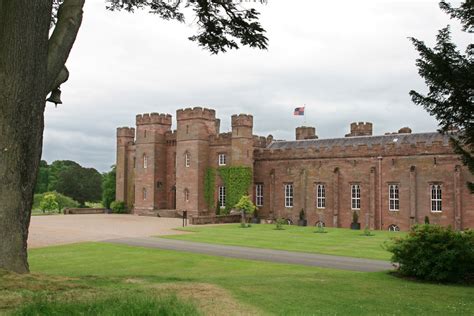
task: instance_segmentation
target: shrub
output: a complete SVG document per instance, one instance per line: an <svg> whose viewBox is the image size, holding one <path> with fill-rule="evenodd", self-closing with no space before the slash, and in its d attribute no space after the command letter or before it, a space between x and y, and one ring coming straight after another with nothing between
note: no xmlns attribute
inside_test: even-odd
<svg viewBox="0 0 474 316"><path fill-rule="evenodd" d="M110 205L112 212L118 214L123 214L127 212L127 208L125 202L123 201L113 201Z"/></svg>
<svg viewBox="0 0 474 316"><path fill-rule="evenodd" d="M387 250L393 253L391 261L399 264L398 272L403 275L418 278L416 279L444 282L455 282L469 279L474 276L474 232L471 230L463 232L454 231L450 228L446 228L436 225L417 225L412 228L412 230L406 237L394 239L392 243L387 246Z"/></svg>
<svg viewBox="0 0 474 316"><path fill-rule="evenodd" d="M374 234L372 232L369 227L366 227L364 230L363 235L366 236L374 236Z"/></svg>
<svg viewBox="0 0 474 316"><path fill-rule="evenodd" d="M286 220L282 218L278 218L276 221L276 228L274 229L279 230L284 230L283 225L287 224Z"/></svg>
<svg viewBox="0 0 474 316"><path fill-rule="evenodd" d="M301 220L305 220L305 214L304 209L301 209L300 213L299 214L299 219Z"/></svg>
<svg viewBox="0 0 474 316"><path fill-rule="evenodd" d="M425 216L424 220L424 224L430 224L430 221L428 216Z"/></svg>
<svg viewBox="0 0 474 316"><path fill-rule="evenodd" d="M60 212L61 211L65 208L75 208L79 207L79 203L71 198L55 191L50 191L52 192L47 192L40 194L35 194L34 196L34 200L32 209L35 210L40 210L40 204L43 199L46 195L50 194L54 195L58 204L58 208Z"/></svg>
<svg viewBox="0 0 474 316"><path fill-rule="evenodd" d="M40 203L40 209L44 212L51 212L58 211L59 209L59 205L54 194L50 193L44 195Z"/></svg>

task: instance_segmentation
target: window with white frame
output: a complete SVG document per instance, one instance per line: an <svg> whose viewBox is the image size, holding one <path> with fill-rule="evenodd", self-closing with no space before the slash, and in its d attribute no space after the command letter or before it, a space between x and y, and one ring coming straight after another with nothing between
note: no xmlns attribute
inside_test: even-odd
<svg viewBox="0 0 474 316"><path fill-rule="evenodd" d="M290 208L293 207L293 184L285 184L284 188L285 198L285 206L286 208Z"/></svg>
<svg viewBox="0 0 474 316"><path fill-rule="evenodd" d="M361 198L360 191L360 185L358 184L352 184L351 187L351 209L354 210L360 210L360 196Z"/></svg>
<svg viewBox="0 0 474 316"><path fill-rule="evenodd" d="M148 158L146 154L144 154L143 157L143 168L146 169L148 165Z"/></svg>
<svg viewBox="0 0 474 316"><path fill-rule="evenodd" d="M226 190L224 186L220 186L219 189L219 207L221 208L225 208L226 204Z"/></svg>
<svg viewBox="0 0 474 316"><path fill-rule="evenodd" d="M323 184L317 184L316 189L316 205L318 209L324 209L325 207L325 196L326 198L325 185Z"/></svg>
<svg viewBox="0 0 474 316"><path fill-rule="evenodd" d="M256 199L255 198L256 203L256 206L263 206L263 184L256 184L256 195L255 193Z"/></svg>
<svg viewBox="0 0 474 316"><path fill-rule="evenodd" d="M432 184L431 187L431 212L441 212L442 210L442 188L440 184Z"/></svg>
<svg viewBox="0 0 474 316"><path fill-rule="evenodd" d="M226 164L226 154L224 153L222 153L218 155L218 165L221 166L225 166Z"/></svg>
<svg viewBox="0 0 474 316"><path fill-rule="evenodd" d="M185 159L185 167L190 167L190 155L187 151L185 154L184 161Z"/></svg>
<svg viewBox="0 0 474 316"><path fill-rule="evenodd" d="M184 191L184 198L185 202L189 202L189 191L190 190L186 189Z"/></svg>
<svg viewBox="0 0 474 316"><path fill-rule="evenodd" d="M388 230L391 231L396 232L400 231L400 230L399 226L395 225L396 224L391 224L390 226L389 224Z"/></svg>
<svg viewBox="0 0 474 316"><path fill-rule="evenodd" d="M399 202L400 204L399 197L399 185L397 184L390 184L389 187L389 211L399 211Z"/></svg>
<svg viewBox="0 0 474 316"><path fill-rule="evenodd" d="M147 198L147 189L145 188L144 187L142 191L143 199L144 200L148 199Z"/></svg>

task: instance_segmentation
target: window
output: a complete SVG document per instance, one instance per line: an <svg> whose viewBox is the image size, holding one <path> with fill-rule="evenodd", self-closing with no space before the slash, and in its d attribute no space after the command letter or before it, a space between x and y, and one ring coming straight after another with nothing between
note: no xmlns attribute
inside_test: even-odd
<svg viewBox="0 0 474 316"><path fill-rule="evenodd" d="M263 206L263 184L256 184L256 206Z"/></svg>
<svg viewBox="0 0 474 316"><path fill-rule="evenodd" d="M185 167L190 167L190 155L187 151L185 154Z"/></svg>
<svg viewBox="0 0 474 316"><path fill-rule="evenodd" d="M184 198L185 202L189 202L189 191L190 190L186 189L184 191Z"/></svg>
<svg viewBox="0 0 474 316"><path fill-rule="evenodd" d="M437 184L432 184L431 187L431 212L441 212L442 210L442 190L441 185Z"/></svg>
<svg viewBox="0 0 474 316"><path fill-rule="evenodd" d="M146 200L147 198L147 189L145 188L143 188L142 192L143 196L143 200Z"/></svg>
<svg viewBox="0 0 474 316"><path fill-rule="evenodd" d="M293 207L293 184L285 184L284 189L285 187L285 207L288 208Z"/></svg>
<svg viewBox="0 0 474 316"><path fill-rule="evenodd" d="M315 224L315 226L319 228L323 228L325 227L325 223L321 221L317 221Z"/></svg>
<svg viewBox="0 0 474 316"><path fill-rule="evenodd" d="M226 164L226 154L222 153L218 155L218 165L221 166L225 166Z"/></svg>
<svg viewBox="0 0 474 316"><path fill-rule="evenodd" d="M391 184L390 186L389 184L389 210L392 211L399 211L399 185L395 184Z"/></svg>
<svg viewBox="0 0 474 316"><path fill-rule="evenodd" d="M360 185L358 184L354 184L352 185L351 186L351 209L354 210L360 210Z"/></svg>
<svg viewBox="0 0 474 316"><path fill-rule="evenodd" d="M391 231L396 232L400 231L400 230L399 226L395 225L396 224L391 224L390 226L389 224L388 230Z"/></svg>
<svg viewBox="0 0 474 316"><path fill-rule="evenodd" d="M316 205L318 209L324 209L325 207L325 185L323 184L318 184L316 187Z"/></svg>
<svg viewBox="0 0 474 316"><path fill-rule="evenodd" d="M148 131L144 130L144 138L148 137L147 136L147 132Z"/></svg>
<svg viewBox="0 0 474 316"><path fill-rule="evenodd" d="M225 208L226 204L226 191L224 186L220 186L219 189L219 207L221 208Z"/></svg>
<svg viewBox="0 0 474 316"><path fill-rule="evenodd" d="M144 154L143 157L143 168L146 169L148 165L148 159L146 154Z"/></svg>

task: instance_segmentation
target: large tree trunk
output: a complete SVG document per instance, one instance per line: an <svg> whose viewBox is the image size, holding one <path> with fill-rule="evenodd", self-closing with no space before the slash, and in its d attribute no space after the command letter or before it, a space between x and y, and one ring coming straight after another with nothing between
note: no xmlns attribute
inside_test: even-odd
<svg viewBox="0 0 474 316"><path fill-rule="evenodd" d="M52 0L0 0L0 268L21 273L28 272L27 251L28 232L34 188L41 156L44 112L46 93L48 42L48 34L51 16Z"/></svg>

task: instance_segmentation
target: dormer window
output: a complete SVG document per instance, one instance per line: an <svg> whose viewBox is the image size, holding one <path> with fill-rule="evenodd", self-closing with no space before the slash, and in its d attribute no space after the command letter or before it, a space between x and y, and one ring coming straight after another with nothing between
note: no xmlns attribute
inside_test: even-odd
<svg viewBox="0 0 474 316"><path fill-rule="evenodd" d="M221 166L225 166L226 164L226 154L224 153L222 153L218 155L218 165Z"/></svg>

